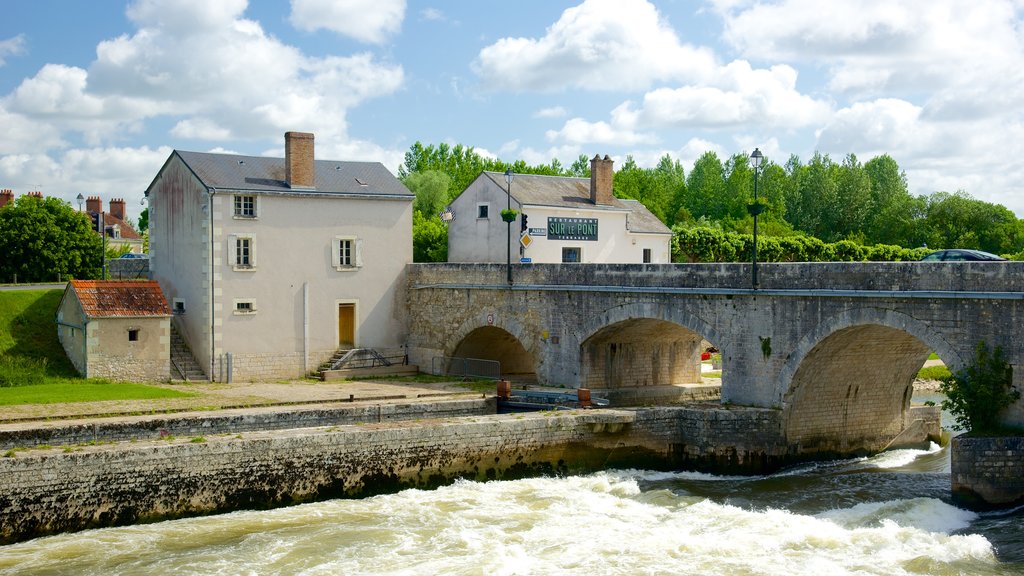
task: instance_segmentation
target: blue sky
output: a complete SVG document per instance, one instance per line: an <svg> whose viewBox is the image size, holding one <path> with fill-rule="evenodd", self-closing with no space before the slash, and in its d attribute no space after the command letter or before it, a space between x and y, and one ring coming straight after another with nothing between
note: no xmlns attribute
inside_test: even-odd
<svg viewBox="0 0 1024 576"><path fill-rule="evenodd" d="M793 153L806 160L817 150L838 160L853 152L862 162L886 152L906 171L912 194L960 190L1024 213L1024 0L772 1L519 0L515 2L368 0L153 0L113 1L35 0L6 3L0 35L0 186L21 194L34 189L71 201L77 194L126 198L130 217L137 217L143 192L172 149L283 155L283 132L293 130L315 132L317 158L379 161L395 172L413 142L465 144L485 155L537 164L610 154L619 167L628 154L647 167L668 152L687 168L707 149L723 157L757 147L780 165Z"/></svg>

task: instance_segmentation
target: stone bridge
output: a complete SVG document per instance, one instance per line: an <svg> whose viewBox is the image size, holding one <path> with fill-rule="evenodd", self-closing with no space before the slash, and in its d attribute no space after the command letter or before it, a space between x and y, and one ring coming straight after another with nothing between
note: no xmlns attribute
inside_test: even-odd
<svg viewBox="0 0 1024 576"><path fill-rule="evenodd" d="M932 351L954 371L971 363L978 342L1001 347L1014 368L1013 385L1024 392L1024 262L900 263L773 263L760 265L760 290L750 290L750 264L610 265L513 264L513 285L507 284L504 264L418 264L408 267L409 354L412 361L427 367L435 357L469 357L500 360L503 373L549 386L586 387L611 394L649 390L650 396L702 382L699 357L703 339L720 349L722 360L720 399L723 405L755 407L780 412L785 442L803 452L838 452L879 451L908 428L912 380ZM1007 424L1024 424L1024 402L1019 402L1002 415Z"/></svg>

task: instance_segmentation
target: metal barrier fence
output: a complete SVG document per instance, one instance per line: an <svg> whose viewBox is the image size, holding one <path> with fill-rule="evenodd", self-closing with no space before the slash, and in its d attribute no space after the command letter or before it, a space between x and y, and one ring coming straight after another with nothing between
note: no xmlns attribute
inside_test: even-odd
<svg viewBox="0 0 1024 576"><path fill-rule="evenodd" d="M431 373L435 375L454 376L461 377L465 379L486 379L501 380L501 367L499 361L473 358L445 357L434 357L432 360Z"/></svg>

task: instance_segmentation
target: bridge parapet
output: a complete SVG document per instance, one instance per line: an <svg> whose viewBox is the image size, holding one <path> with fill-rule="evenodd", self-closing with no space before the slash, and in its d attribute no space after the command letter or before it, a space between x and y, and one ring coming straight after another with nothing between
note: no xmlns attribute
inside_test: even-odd
<svg viewBox="0 0 1024 576"><path fill-rule="evenodd" d="M759 263L760 290L764 291L781 290L953 291L964 292L1024 292L1024 262L836 262L814 263ZM751 265L743 263L702 263L694 264L513 264L513 288L541 285L719 289L740 290L750 289ZM504 264L410 264L410 281L413 286L462 284L471 285L507 285Z"/></svg>

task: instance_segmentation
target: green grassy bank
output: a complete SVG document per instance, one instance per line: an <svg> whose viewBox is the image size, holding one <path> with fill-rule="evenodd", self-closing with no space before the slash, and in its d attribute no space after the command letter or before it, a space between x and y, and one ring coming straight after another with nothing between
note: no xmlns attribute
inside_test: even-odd
<svg viewBox="0 0 1024 576"><path fill-rule="evenodd" d="M66 356L57 336L55 314L63 294L63 290L16 290L0 292L0 405L166 398L185 397L191 394L143 384L81 378Z"/></svg>

